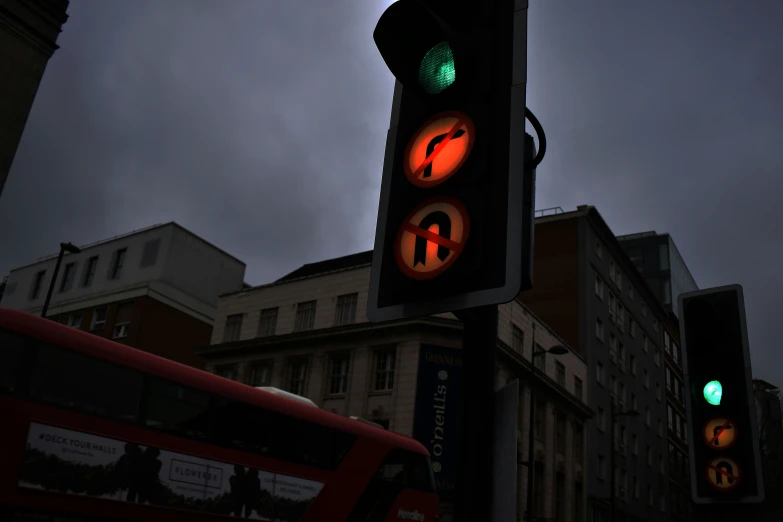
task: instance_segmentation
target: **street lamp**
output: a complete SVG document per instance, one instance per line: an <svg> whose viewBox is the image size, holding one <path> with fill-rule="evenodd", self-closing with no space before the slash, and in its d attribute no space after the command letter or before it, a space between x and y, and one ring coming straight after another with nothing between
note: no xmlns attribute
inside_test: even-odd
<svg viewBox="0 0 783 522"><path fill-rule="evenodd" d="M61 243L59 254L48 291L41 313L41 317L46 317L46 315L54 288L56 280L62 260L65 251L74 254L80 253L82 251L77 247L69 242L67 243Z"/></svg>
<svg viewBox="0 0 783 522"><path fill-rule="evenodd" d="M526 518L527 522L532 522L534 502L533 496L534 474L533 466L534 460L534 425L535 405L533 389L533 382L535 381L536 371L535 358L539 356L546 356L547 353L556 356L563 355L568 353L568 349L560 345L553 346L546 350L536 351L535 336L535 323L533 329L532 352L531 361L532 367L530 391L528 456L527 464L528 470L527 496L526 507Z"/></svg>
<svg viewBox="0 0 783 522"><path fill-rule="evenodd" d="M614 514L615 498L615 476L614 467L615 449L614 439L615 419L622 417L638 417L641 413L636 410L628 410L616 412L614 410L614 398L610 396L610 415L611 423L610 442L611 446L610 455L610 471L611 475L610 486L610 516L609 521L614 522L615 520Z"/></svg>

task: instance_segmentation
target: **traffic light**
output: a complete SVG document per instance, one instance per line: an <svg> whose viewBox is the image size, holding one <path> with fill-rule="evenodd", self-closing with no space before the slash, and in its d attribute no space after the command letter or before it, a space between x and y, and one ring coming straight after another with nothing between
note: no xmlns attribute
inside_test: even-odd
<svg viewBox="0 0 783 522"><path fill-rule="evenodd" d="M535 170L524 170L525 158L536 152L524 130L525 98L526 8L515 11L515 0L398 0L383 13L372 35L380 54L397 81L387 139L367 313L372 322L432 314L510 301L531 285L531 256Z"/></svg>
<svg viewBox="0 0 783 522"><path fill-rule="evenodd" d="M686 388L686 405L690 436L691 483L693 501L699 504L732 503L756 503L764 501L764 494L755 401L752 389L751 368L745 317L743 291L739 284L683 294L679 296L680 326Z"/></svg>

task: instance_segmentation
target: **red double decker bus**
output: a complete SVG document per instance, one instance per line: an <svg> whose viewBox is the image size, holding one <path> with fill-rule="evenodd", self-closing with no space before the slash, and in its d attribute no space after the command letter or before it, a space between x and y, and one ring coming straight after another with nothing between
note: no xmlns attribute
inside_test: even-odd
<svg viewBox="0 0 783 522"><path fill-rule="evenodd" d="M13 521L207 521L237 517L283 522L434 522L439 505L427 451L420 443L359 421L326 412L316 407L238 383L25 313L0 308L0 518Z"/></svg>

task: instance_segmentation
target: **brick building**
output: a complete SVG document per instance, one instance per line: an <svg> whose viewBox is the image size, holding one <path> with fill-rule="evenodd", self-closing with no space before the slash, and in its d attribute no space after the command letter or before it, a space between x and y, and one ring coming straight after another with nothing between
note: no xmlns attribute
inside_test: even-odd
<svg viewBox="0 0 783 522"><path fill-rule="evenodd" d="M209 344L219 294L242 289L245 264L183 228L175 223L154 226L84 246L79 254L65 254L59 271L47 316L55 320L163 357L203 369L203 361L195 353L196 347ZM42 310L56 262L56 255L13 270L8 276L0 305L38 315Z"/></svg>
<svg viewBox="0 0 783 522"><path fill-rule="evenodd" d="M275 282L221 296L211 345L199 351L212 372L255 386L274 386L309 398L320 407L337 414L368 418L391 430L420 440L433 454L433 467L446 514L450 511L453 493L456 411L453 397L461 375L461 324L451 313L372 325L365 314L369 284L371 253L367 252L306 265ZM536 357L538 371L533 381L531 359L533 344L543 350L566 343L517 301L499 307L497 387L517 379L521 382L518 439L518 520L522 520L526 504L529 399L531 387L540 406L536 408L535 479L536 516L559 522L585 522L587 479L584 426L591 413L587 405L588 391L585 359L572 351L562 356ZM442 398L446 420L442 430L432 436L432 386L436 379L453 387Z"/></svg>

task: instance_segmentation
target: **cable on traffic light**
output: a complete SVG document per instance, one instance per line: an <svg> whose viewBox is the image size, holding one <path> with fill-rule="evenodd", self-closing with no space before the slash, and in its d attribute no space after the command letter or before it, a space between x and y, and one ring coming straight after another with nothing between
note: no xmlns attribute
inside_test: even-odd
<svg viewBox="0 0 783 522"><path fill-rule="evenodd" d="M525 112L525 116L531 123L536 132L539 143L538 152L536 156L532 161L530 165L526 165L526 168L533 169L537 167L541 162L546 152L546 137L542 126L531 110L526 107Z"/></svg>

